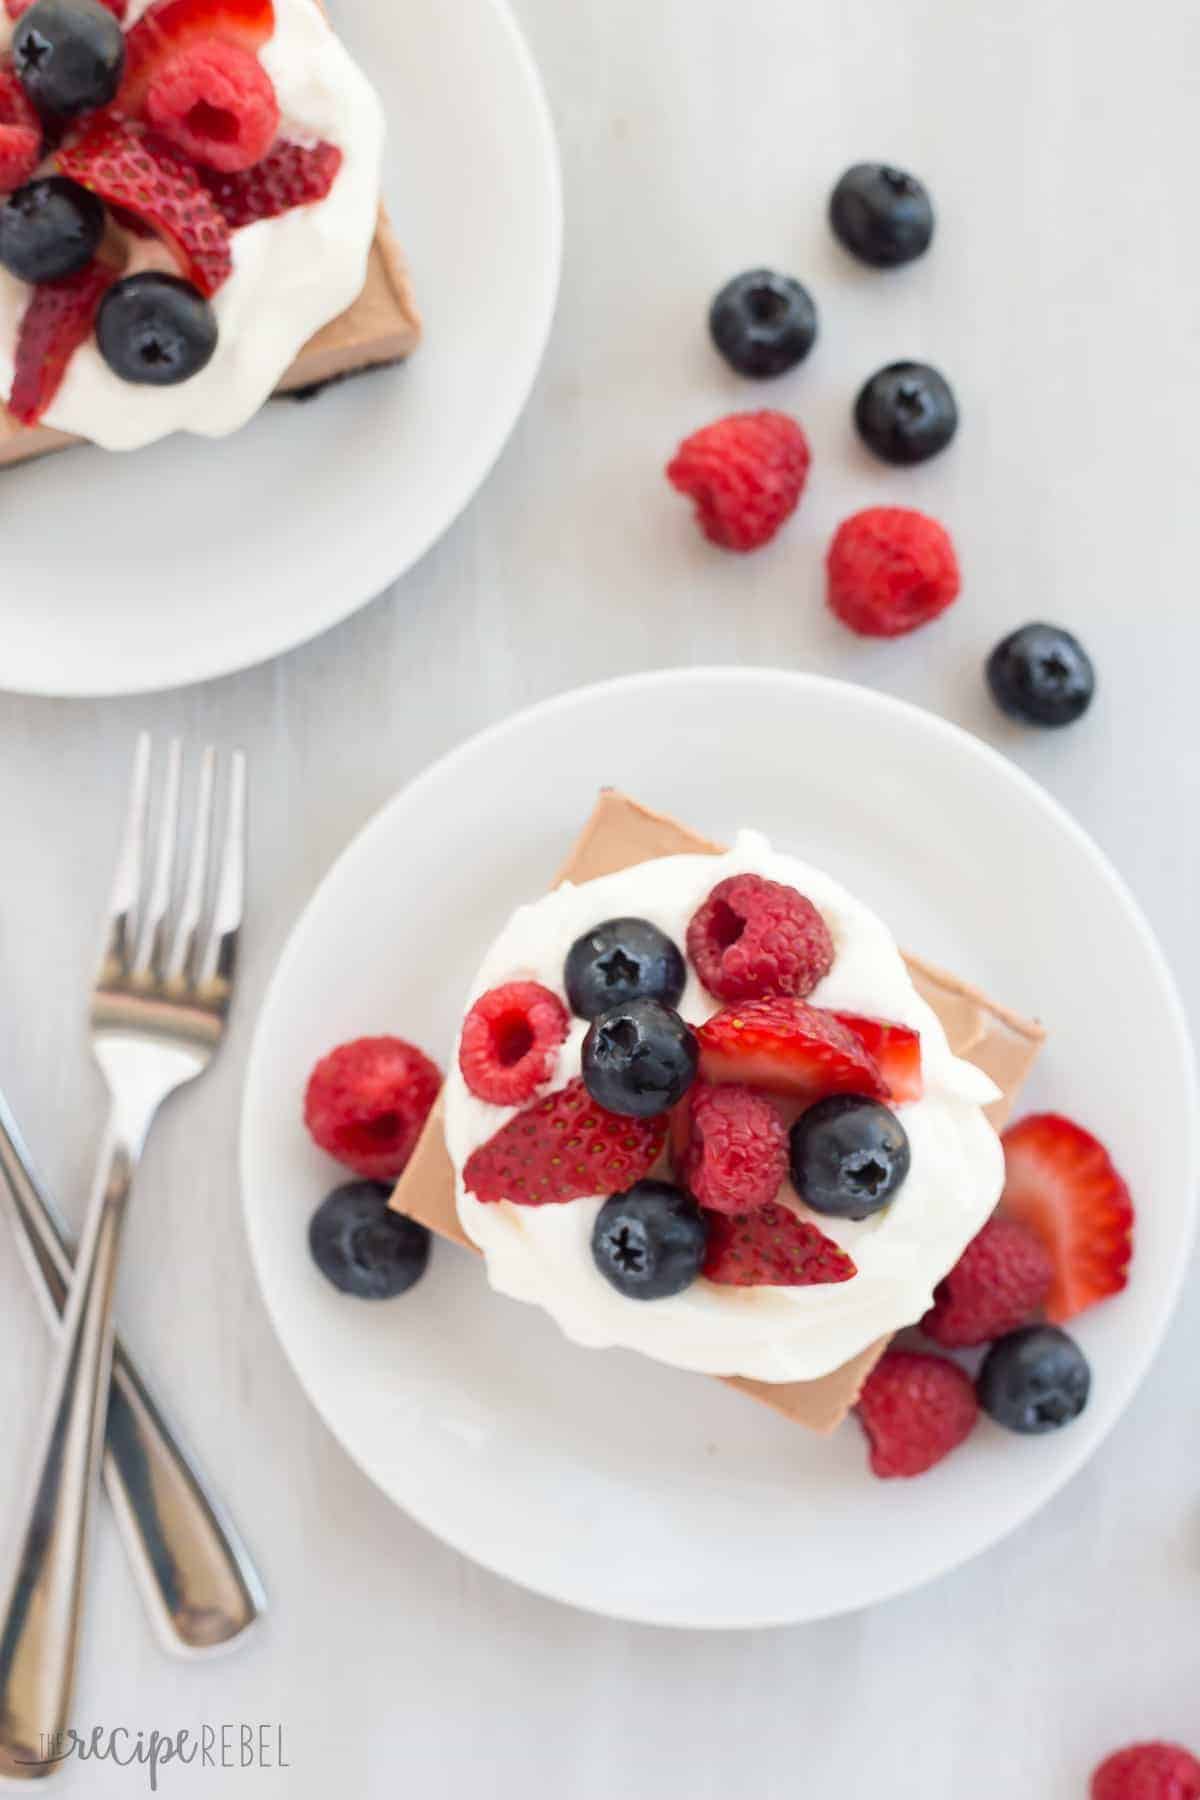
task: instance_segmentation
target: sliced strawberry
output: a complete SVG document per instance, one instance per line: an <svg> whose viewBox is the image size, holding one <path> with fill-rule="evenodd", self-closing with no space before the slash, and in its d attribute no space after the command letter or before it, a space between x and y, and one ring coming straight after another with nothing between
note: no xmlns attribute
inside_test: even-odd
<svg viewBox="0 0 1200 1800"><path fill-rule="evenodd" d="M261 161L249 169L224 175L202 169L201 177L232 230L326 198L341 167L343 156L338 146L322 141L311 147L284 140L277 142Z"/></svg>
<svg viewBox="0 0 1200 1800"><path fill-rule="evenodd" d="M596 1105L578 1077L564 1087L524 1109L468 1158L463 1173L464 1185L480 1202L537 1206L623 1191L648 1174L661 1155L668 1131L666 1115L645 1119L617 1116Z"/></svg>
<svg viewBox="0 0 1200 1800"><path fill-rule="evenodd" d="M1133 1205L1126 1185L1101 1142L1084 1129L1060 1114L1029 1115L1003 1134L1007 1179L1001 1203L1002 1214L1026 1225L1042 1240L1054 1263L1054 1278L1043 1307L1047 1318L1060 1325L1086 1308L1125 1288L1132 1251Z"/></svg>
<svg viewBox="0 0 1200 1800"><path fill-rule="evenodd" d="M273 0L157 0L126 35L126 62L122 83L115 102L116 109L130 116L139 116L151 81L165 60L179 50L200 40L225 40L255 52L273 35L275 23Z"/></svg>
<svg viewBox="0 0 1200 1800"><path fill-rule="evenodd" d="M893 1100L898 1102L915 1101L923 1095L920 1034L905 1025L844 1012L835 1012L833 1016L853 1033L877 1064Z"/></svg>
<svg viewBox="0 0 1200 1800"><path fill-rule="evenodd" d="M40 120L19 79L11 70L0 70L0 193L10 192L24 184L33 173L41 157L42 131Z"/></svg>
<svg viewBox="0 0 1200 1800"><path fill-rule="evenodd" d="M64 278L35 285L19 326L14 359L14 378L8 409L22 425L31 426L37 423L55 398L74 352L91 335L102 298L116 277L114 271L96 261L84 269Z"/></svg>
<svg viewBox="0 0 1200 1800"><path fill-rule="evenodd" d="M215 293L232 271L229 228L193 169L160 140L142 134L124 123L109 119L94 123L80 138L59 150L57 160L60 171L114 206L126 210L152 226L178 256L187 275L206 297Z"/></svg>
<svg viewBox="0 0 1200 1800"><path fill-rule="evenodd" d="M766 1285L801 1286L846 1282L858 1273L853 1260L812 1222L802 1219L783 1204L771 1202L752 1213L737 1215L711 1211L706 1213L709 1228L707 1251L702 1273L708 1280L721 1285L754 1286Z"/></svg>
<svg viewBox="0 0 1200 1800"><path fill-rule="evenodd" d="M832 1093L853 1092L885 1099L889 1091L878 1066L859 1038L832 1014L794 998L770 997L720 1011L698 1029L701 1077L713 1084L738 1083L814 1101Z"/></svg>

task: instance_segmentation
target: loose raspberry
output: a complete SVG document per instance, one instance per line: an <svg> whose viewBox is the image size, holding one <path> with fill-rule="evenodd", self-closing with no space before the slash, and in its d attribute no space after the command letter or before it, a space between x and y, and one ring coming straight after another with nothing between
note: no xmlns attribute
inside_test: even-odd
<svg viewBox="0 0 1200 1800"><path fill-rule="evenodd" d="M1038 1314L1052 1283L1053 1266L1047 1251L1033 1232L1015 1221L998 1216L988 1221L966 1249L957 1264L935 1290L933 1306L920 1322L925 1335L948 1349L985 1344L1027 1324Z"/></svg>
<svg viewBox="0 0 1200 1800"><path fill-rule="evenodd" d="M566 1037L569 1027L568 1013L556 996L542 985L528 980L509 983L488 991L475 1002L466 1016L460 1040L459 1066L469 1089L478 1097L497 1106L518 1105L531 1097L553 1074L555 1053Z"/></svg>
<svg viewBox="0 0 1200 1800"><path fill-rule="evenodd" d="M35 425L53 402L75 350L90 337L102 299L115 278L114 272L97 261L68 276L34 286L20 323L14 355L14 380L8 408L21 425Z"/></svg>
<svg viewBox="0 0 1200 1800"><path fill-rule="evenodd" d="M774 1201L787 1174L787 1132L778 1110L767 1096L739 1086L714 1087L697 1081L683 1105L690 1113L684 1149L679 1162L679 1177L702 1207L730 1214L750 1213Z"/></svg>
<svg viewBox="0 0 1200 1800"><path fill-rule="evenodd" d="M215 40L187 45L166 60L151 80L144 103L146 120L191 160L215 171L232 172L248 169L267 155L279 126L279 108L272 80L254 53L237 44Z"/></svg>
<svg viewBox="0 0 1200 1800"><path fill-rule="evenodd" d="M117 120L101 120L59 151L57 159L60 171L110 204L125 209L152 226L181 259L186 274L205 296L211 297L232 272L229 231L225 221L201 183L197 172L160 138L145 137Z"/></svg>
<svg viewBox="0 0 1200 1800"><path fill-rule="evenodd" d="M813 904L793 887L749 873L729 877L716 886L693 917L687 930L687 952L704 986L719 999L734 1003L779 994L804 998L830 970L834 959L834 946L826 923Z"/></svg>
<svg viewBox="0 0 1200 1800"><path fill-rule="evenodd" d="M732 415L694 433L681 444L667 468L667 477L676 489L693 499L699 527L714 544L738 552L747 552L767 544L794 510L804 489L811 458L807 439L795 420L780 412L764 411Z"/></svg>
<svg viewBox="0 0 1200 1800"><path fill-rule="evenodd" d="M0 193L7 193L23 185L32 175L41 157L42 145L42 129L38 116L19 79L11 70L0 70Z"/></svg>
<svg viewBox="0 0 1200 1800"><path fill-rule="evenodd" d="M870 1443L870 1467L875 1475L882 1478L918 1476L934 1466L969 1436L979 1412L974 1386L964 1371L947 1359L903 1350L892 1350L883 1358L867 1379L858 1403L859 1417Z"/></svg>
<svg viewBox="0 0 1200 1800"><path fill-rule="evenodd" d="M200 172L213 200L232 230L279 215L301 205L312 204L324 199L331 189L342 164L342 150L325 141L309 147L285 141L276 144L263 161L251 169L234 174L218 175Z"/></svg>
<svg viewBox="0 0 1200 1800"><path fill-rule="evenodd" d="M719 1285L754 1286L803 1286L840 1283L852 1279L858 1272L852 1258L808 1220L804 1220L784 1205L773 1201L753 1212L736 1216L716 1211L710 1212L707 1252L702 1272L707 1279Z"/></svg>
<svg viewBox="0 0 1200 1800"><path fill-rule="evenodd" d="M828 1012L791 997L770 997L720 1011L697 1029L701 1077L714 1084L735 1083L813 1101L835 1093L854 1093L886 1099L888 1092L878 1066L857 1037Z"/></svg>
<svg viewBox="0 0 1200 1800"><path fill-rule="evenodd" d="M1091 1800L1200 1800L1200 1760L1181 1745L1158 1741L1134 1744L1111 1755L1094 1772L1090 1786Z"/></svg>
<svg viewBox="0 0 1200 1800"><path fill-rule="evenodd" d="M850 1013L834 1012L833 1016L855 1036L869 1053L879 1068L892 1100L901 1103L918 1099L923 1095L923 1076L919 1033L907 1026Z"/></svg>
<svg viewBox="0 0 1200 1800"><path fill-rule="evenodd" d="M576 1079L521 1112L468 1158L463 1173L464 1186L481 1202L538 1206L624 1191L647 1175L662 1153L668 1128L665 1114L649 1119L618 1117L595 1104L580 1078Z"/></svg>
<svg viewBox="0 0 1200 1800"><path fill-rule="evenodd" d="M361 1037L337 1047L317 1064L309 1079L304 1102L305 1123L319 1147L362 1177L380 1182L395 1180L406 1166L442 1083L438 1068L419 1048L396 1036Z"/></svg>
<svg viewBox="0 0 1200 1800"><path fill-rule="evenodd" d="M1045 1303L1046 1318L1059 1326L1083 1310L1126 1287L1131 1256L1134 1212L1129 1190L1104 1147L1091 1133L1060 1114L1040 1114L1025 1117L1003 1135L1007 1178L1001 1204L1002 1214L1025 1225L1038 1236L1051 1257L1055 1273Z"/></svg>
<svg viewBox="0 0 1200 1800"><path fill-rule="evenodd" d="M161 68L183 50L201 43L233 43L254 54L273 36L275 21L272 0L156 0L126 35L126 65L115 108L127 117L140 117L152 81Z"/></svg>
<svg viewBox="0 0 1200 1800"><path fill-rule="evenodd" d="M837 617L854 631L867 636L888 637L900 636L938 617L960 594L960 571L951 538L939 523L913 509L870 508L847 519L837 530L827 556L828 604Z"/></svg>

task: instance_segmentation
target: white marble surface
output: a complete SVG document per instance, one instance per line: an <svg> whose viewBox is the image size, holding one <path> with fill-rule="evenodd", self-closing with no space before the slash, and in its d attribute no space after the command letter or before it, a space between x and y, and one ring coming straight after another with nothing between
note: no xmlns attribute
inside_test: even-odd
<svg viewBox="0 0 1200 1800"><path fill-rule="evenodd" d="M562 133L568 212L565 288L548 364L507 456L464 520L398 589L327 638L268 668L179 695L95 705L0 698L0 810L6 849L0 892L0 1080L67 1205L75 1207L99 1127L99 1095L81 1035L81 1006L131 739L139 725L247 745L254 775L253 906L239 1016L221 1063L156 1131L132 1228L122 1320L258 1549L275 1604L259 1639L232 1660L188 1669L165 1660L149 1639L105 1521L77 1708L82 1720L164 1730L224 1721L282 1722L289 1771L163 1773L160 1792L392 1795L719 1796L746 1792L1072 1800L1103 1750L1139 1734L1200 1738L1200 1313L1188 1297L1139 1400L1089 1468L1038 1520L967 1569L899 1602L814 1628L721 1637L684 1636L599 1622L527 1596L470 1566L395 1513L345 1458L299 1392L262 1311L247 1264L234 1171L239 1082L256 1005L290 924L339 849L392 789L466 733L534 699L593 678L656 664L737 661L823 669L916 699L996 741L1069 805L1118 863L1155 922L1193 1011L1200 996L1197 542L1195 112L1200 96L1200 22L1181 0L1134 12L1072 0L1015 0L1000 10L943 1L520 0ZM818 461L802 514L777 547L747 563L707 551L657 473L678 435L720 410L758 400L713 363L700 323L719 279L763 259L809 279L823 307L823 338L808 367L769 392L809 424ZM935 631L892 646L861 646L824 618L819 601L820 550L841 513L884 497L928 505L954 526L968 577L962 605ZM1095 651L1104 693L1088 722L1060 738L1010 732L982 698L979 663L1000 631L1039 613L1078 627ZM882 279L850 267L828 243L822 204L841 167L872 154L907 163L931 181L941 216L936 253L908 273ZM858 380L901 353L929 356L957 383L965 424L951 454L911 475L873 467L852 443L847 410ZM47 1356L41 1324L14 1258L0 1264L0 1404L6 1428L0 1506L11 1508ZM116 1797L144 1791L141 1773L108 1768L62 1776L62 1791ZM1097 1053L1139 1060L1121 1034L1119 998L1097 1003ZM1013 907L1035 909L1037 870L1021 870ZM1146 1094L1146 1129L1172 1130Z"/></svg>

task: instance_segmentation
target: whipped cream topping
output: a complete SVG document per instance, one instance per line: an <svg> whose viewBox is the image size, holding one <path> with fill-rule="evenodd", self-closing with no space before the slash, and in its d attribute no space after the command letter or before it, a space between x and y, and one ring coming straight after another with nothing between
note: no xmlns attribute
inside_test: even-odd
<svg viewBox="0 0 1200 1800"><path fill-rule="evenodd" d="M683 948L689 919L719 880L748 870L799 889L821 910L836 945L834 967L809 998L813 1004L905 1023L921 1033L924 1094L919 1100L895 1107L911 1140L911 1172L889 1207L859 1223L802 1212L851 1254L859 1272L849 1282L799 1288L718 1286L701 1278L679 1296L641 1303L618 1294L593 1264L590 1235L604 1196L537 1208L480 1202L465 1191L460 1172L473 1150L494 1135L518 1110L494 1107L471 1095L455 1062L445 1087L445 1134L456 1173L458 1213L464 1230L485 1256L489 1281L498 1292L545 1308L570 1339L588 1347L627 1347L683 1369L776 1382L809 1380L830 1372L881 1337L916 1321L930 1305L933 1291L995 1206L1003 1184L1002 1146L981 1109L999 1094L983 1072L953 1055L938 1018L917 993L892 935L878 918L825 873L772 849L761 835L745 831L728 854L667 857L578 886L567 884L517 911L485 957L469 999L508 980L532 977L563 998L563 964L575 938L609 917L648 918ZM544 1093L561 1087L578 1074L587 1021L575 1019ZM698 1025L720 1008L690 969L679 1011Z"/></svg>
<svg viewBox="0 0 1200 1800"><path fill-rule="evenodd" d="M44 423L116 451L137 448L178 430L219 437L242 427L264 403L309 337L353 303L363 288L379 203L384 129L383 109L374 89L327 24L314 0L274 0L275 32L258 54L275 86L281 111L280 136L306 144L327 140L342 149L343 161L329 195L322 201L240 229L232 234L233 272L211 301L220 327L216 351L207 366L182 384L158 388L125 382L108 367L92 339L76 351ZM0 397L11 393L16 335L31 289L0 268ZM134 238L127 273L171 264L159 247ZM151 1L133 0L124 23L128 31Z"/></svg>

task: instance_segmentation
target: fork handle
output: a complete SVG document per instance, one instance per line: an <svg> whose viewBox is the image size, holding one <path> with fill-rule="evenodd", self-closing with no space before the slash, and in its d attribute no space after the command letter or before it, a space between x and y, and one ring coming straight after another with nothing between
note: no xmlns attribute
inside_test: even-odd
<svg viewBox="0 0 1200 1800"><path fill-rule="evenodd" d="M232 1647L257 1619L266 1605L261 1582L248 1552L188 1453L181 1447L118 1337L115 1341L102 1473L128 1560L154 1629L167 1650L188 1657ZM64 1232L34 1173L31 1161L4 1097L0 1093L0 1175L13 1206L18 1241L50 1320L55 1326L65 1307L71 1279L71 1258Z"/></svg>

